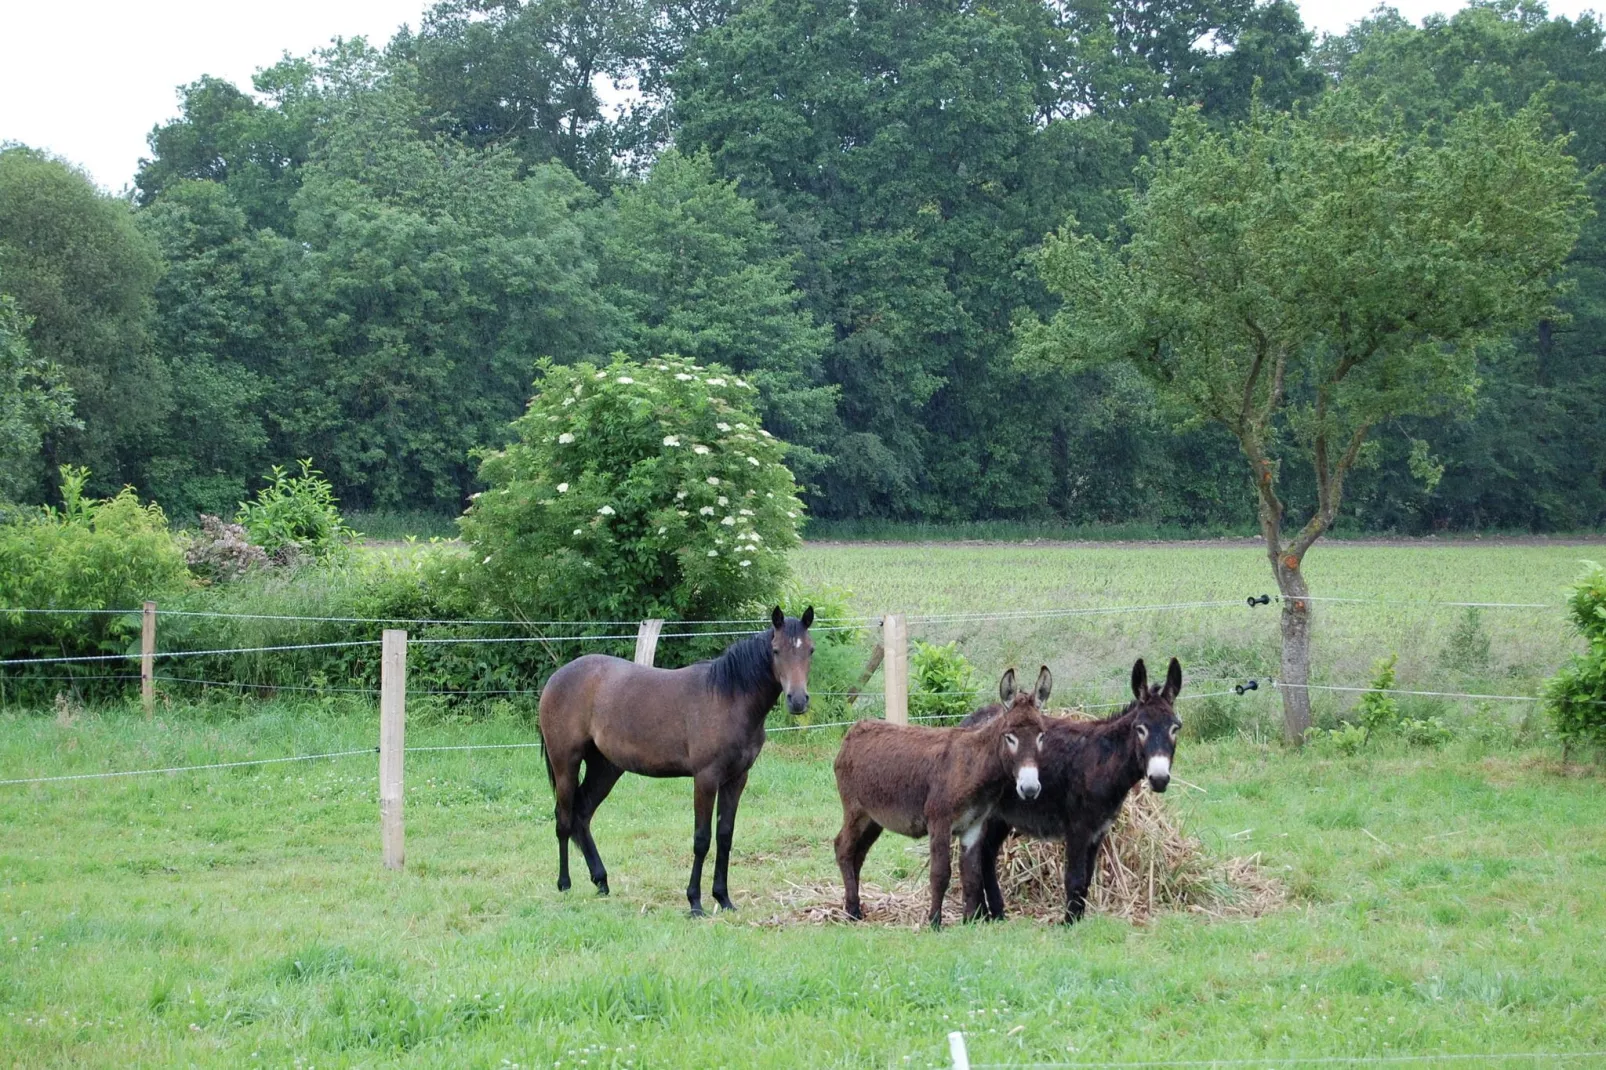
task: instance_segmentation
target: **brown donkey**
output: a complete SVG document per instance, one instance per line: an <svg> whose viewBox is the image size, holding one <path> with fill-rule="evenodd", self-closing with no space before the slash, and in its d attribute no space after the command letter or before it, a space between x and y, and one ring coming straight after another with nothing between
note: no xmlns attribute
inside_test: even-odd
<svg viewBox="0 0 1606 1070"><path fill-rule="evenodd" d="M1133 666L1131 681L1134 699L1122 712L1099 722L1047 717L1040 759L1042 791L1036 802L1022 803L1006 796L960 861L967 917L981 910L983 896L987 912L993 919L1003 918L1004 906L996 869L997 856L1011 829L1033 838L1063 840L1065 847L1066 924L1082 917L1098 851L1130 791L1145 779L1156 793L1166 791L1180 727L1173 705L1183 686L1181 664L1172 657L1163 686L1149 685L1145 663L1140 657ZM971 730L983 731L1001 716L1004 708L992 705L970 714L961 724Z"/></svg>
<svg viewBox="0 0 1606 1070"><path fill-rule="evenodd" d="M861 721L846 733L834 766L844 814L843 826L835 840L835 850L845 887L845 911L851 918L862 919L858 877L867 853L885 827L914 838L930 835L930 925L940 928L942 903L950 880L952 838L958 835L964 848L970 847L1005 794L1031 801L1040 791L1037 764L1044 724L1035 693L1017 693L1013 668L1000 680L1001 713L980 730L897 725L881 721ZM1040 682L1049 679L1046 665L1041 671Z"/></svg>
<svg viewBox="0 0 1606 1070"><path fill-rule="evenodd" d="M807 681L813 646L808 630L815 616L811 606L798 618L786 618L776 606L770 629L732 643L718 658L673 670L647 667L606 655L587 655L565 665L549 678L540 696L540 727L548 774L554 790L559 851L559 891L570 888L568 847L571 836L578 841L599 894L608 895L607 873L590 832L591 817L625 771L652 777L691 777L694 781L695 826L693 863L687 893L692 915L702 915L701 874L711 837L711 821L718 796L717 850L712 892L720 909L736 910L727 892L727 870L736 813L750 770L765 741L764 719L784 691L791 714L802 714L808 707Z"/></svg>

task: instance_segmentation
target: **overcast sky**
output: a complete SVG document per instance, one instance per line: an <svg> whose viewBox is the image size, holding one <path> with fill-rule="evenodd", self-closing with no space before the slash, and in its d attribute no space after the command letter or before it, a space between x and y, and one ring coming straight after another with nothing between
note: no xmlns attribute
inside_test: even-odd
<svg viewBox="0 0 1606 1070"><path fill-rule="evenodd" d="M416 28L428 0L148 0L144 4L105 0L7 0L0 21L0 142L14 141L50 151L84 167L102 187L116 191L130 184L152 127L176 114L176 88L209 73L248 88L252 71L276 61L282 53L303 54L338 36L365 36L381 44L404 22ZM1376 6L1375 0L1297 0L1308 25L1320 31L1339 32ZM1399 0L1393 5L1414 22L1433 12L1450 12L1463 6L1461 0ZM1584 10L1606 8L1606 0L1551 0L1551 13L1575 17Z"/></svg>

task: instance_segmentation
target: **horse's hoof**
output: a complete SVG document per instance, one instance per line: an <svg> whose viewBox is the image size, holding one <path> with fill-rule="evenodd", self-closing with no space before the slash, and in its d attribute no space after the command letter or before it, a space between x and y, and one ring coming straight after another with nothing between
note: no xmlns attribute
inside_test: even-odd
<svg viewBox="0 0 1606 1070"><path fill-rule="evenodd" d="M557 883L557 887L560 892L565 892L569 890L571 886L571 881L566 877L564 878L560 878Z"/></svg>
<svg viewBox="0 0 1606 1070"><path fill-rule="evenodd" d="M727 899L718 901L718 910L726 912L737 912L738 908L734 903Z"/></svg>
<svg viewBox="0 0 1606 1070"><path fill-rule="evenodd" d="M693 918L702 918L707 916L701 905L693 905L689 911L689 916Z"/></svg>
<svg viewBox="0 0 1606 1070"><path fill-rule="evenodd" d="M596 894L600 897L607 897L611 893L608 884L605 880L596 882Z"/></svg>

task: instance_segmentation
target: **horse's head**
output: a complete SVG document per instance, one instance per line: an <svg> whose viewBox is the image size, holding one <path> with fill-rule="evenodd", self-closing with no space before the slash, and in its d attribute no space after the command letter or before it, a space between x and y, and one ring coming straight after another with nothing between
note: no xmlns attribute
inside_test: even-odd
<svg viewBox="0 0 1606 1070"><path fill-rule="evenodd" d="M807 683L814 643L807 632L814 620L813 606L807 607L800 618L787 618L778 605L773 611L771 641L775 679L785 694L789 712L799 716L807 710L809 701Z"/></svg>
<svg viewBox="0 0 1606 1070"><path fill-rule="evenodd" d="M1182 673L1179 661L1172 657L1164 685L1157 687L1148 686L1146 666L1140 657L1134 664L1131 682L1136 701L1132 710L1134 714L1133 742L1138 760L1154 792L1164 792L1169 784L1171 765L1181 724L1174 710L1173 704L1182 687Z"/></svg>
<svg viewBox="0 0 1606 1070"><path fill-rule="evenodd" d="M1039 773L1039 763L1045 731L1041 710L1051 691L1052 678L1047 666L1042 666L1035 689L1029 692L1017 690L1014 668L1007 669L1000 680L999 695L1004 708L992 723L999 734L1003 760L1013 770L1016 794L1024 801L1030 801L1038 797L1042 789Z"/></svg>

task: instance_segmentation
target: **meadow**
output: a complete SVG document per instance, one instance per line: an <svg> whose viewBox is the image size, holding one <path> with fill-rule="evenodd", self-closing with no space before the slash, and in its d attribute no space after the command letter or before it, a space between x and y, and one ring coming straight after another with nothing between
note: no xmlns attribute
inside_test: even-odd
<svg viewBox="0 0 1606 1070"><path fill-rule="evenodd" d="M1025 920L933 932L876 925L796 924L794 890L836 881L830 846L839 815L829 766L839 729L776 734L755 767L738 823L731 882L740 913L695 921L684 915L691 821L688 783L626 777L595 820L615 894L557 893L549 789L535 748L408 754L408 867L397 874L380 868L373 757L0 788L0 1066L514 1066L530 1067L947 1066L946 1032L964 1028L977 1064L1165 1059L1484 1053L1475 1066L1533 1066L1498 1054L1605 1050L1606 802L1599 765L1563 762L1531 705L1432 700L1458 727L1455 740L1433 748L1382 740L1353 756L1275 743L1275 697L1261 693L1184 705L1185 724L1213 703L1224 719L1203 739L1196 722L1180 748L1176 772L1201 790L1172 790L1166 803L1216 857L1255 855L1287 893L1284 907L1249 921L1166 913L1141 926L1100 916L1069 929ZM1380 601L1323 605L1316 641L1321 678L1345 684L1388 651L1401 654L1401 683L1475 684L1525 695L1570 649L1558 609L1461 611L1420 605L1435 600L1558 602L1587 545L1370 546L1319 546L1308 566L1316 593ZM808 545L794 559L801 582L849 589L856 610L922 613L1235 600L1265 589L1265 560L1252 546ZM133 705L0 711L0 778L321 753L373 746L376 720L370 701L337 694L295 702L210 693L173 699L148 723ZM1013 621L963 621L914 627L916 637L957 641L989 679L1005 661L1053 665L1059 701L1116 699L1132 655L1183 657L1191 688L1275 664L1275 605ZM409 707L409 747L532 742L529 708L511 701L474 709L417 703ZM888 835L869 856L866 879L885 886L918 877L925 847ZM1325 716L1339 716L1350 699L1328 696Z"/></svg>

